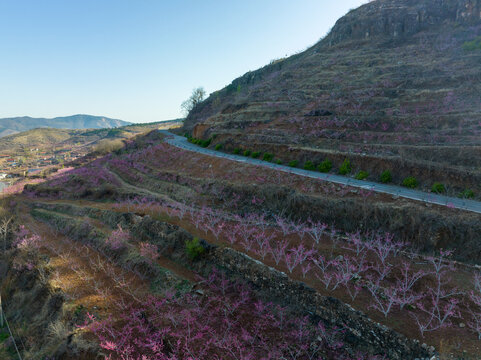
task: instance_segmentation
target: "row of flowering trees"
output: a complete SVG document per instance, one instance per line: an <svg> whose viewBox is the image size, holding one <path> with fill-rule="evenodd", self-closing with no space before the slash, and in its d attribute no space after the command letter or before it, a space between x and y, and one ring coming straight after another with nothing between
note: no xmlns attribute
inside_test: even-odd
<svg viewBox="0 0 481 360"><path fill-rule="evenodd" d="M179 294L173 290L168 290L160 297L152 296L138 303L132 304L118 303L120 318L98 319L89 314L87 320L80 327L89 329L97 335L108 359L157 359L162 360L201 359L275 360L279 359L302 360L339 359L378 359L361 353L351 354L345 349L341 338L343 330L339 328L327 328L323 322L313 323L311 319L290 313L286 308L258 299L246 285L226 279L223 274L214 270L207 278L201 279L202 291Z"/></svg>
<svg viewBox="0 0 481 360"><path fill-rule="evenodd" d="M344 234L327 224L317 221L295 222L279 216L269 219L266 215L253 213L242 216L232 214L205 206L197 208L181 203L160 204L151 202L157 211L167 212L171 216L192 223L198 230L220 242L225 242L285 271L300 279L305 279L329 292L340 291L346 294L354 302L359 295L370 298L370 307L386 317L393 311L405 311L418 327L421 335L450 326L453 320L464 318L469 326L477 335L481 336L481 296L479 275L473 281L473 291L467 293L456 288L453 284L450 274L455 270L454 263L449 260L451 251L442 251L436 256L423 257L421 265L416 265L414 260L420 256L408 250L407 244L397 241L392 234L374 232L364 233L360 231ZM144 200L143 209L149 202Z"/></svg>
<svg viewBox="0 0 481 360"><path fill-rule="evenodd" d="M326 359L381 359L381 357L346 350L342 341L343 329L325 325L306 316L300 316L277 304L260 300L246 284L228 280L224 274L214 269L207 278L199 278L198 285L203 290L181 293L174 289L165 289L161 296L150 295L146 297L135 290L135 284L107 261L101 261L87 244L69 249L88 261L88 272L77 262L71 262L70 257L55 246L44 241L24 226L20 226L15 235L13 246L22 250L37 251L43 246L71 265L71 270L81 279L84 286L93 286L100 296L108 296L112 302L111 317L101 319L88 313L84 323L77 327L91 331L97 336L106 359L172 360L191 359L237 359L242 360L269 359L315 360ZM123 247L131 238L128 231L119 226L106 241L115 248ZM109 288L105 289L105 275L109 276L127 297L112 297ZM152 252L148 244L142 242L141 246L146 252L145 257ZM34 264L16 268L20 271L33 270ZM100 270L102 281L95 278Z"/></svg>
<svg viewBox="0 0 481 360"><path fill-rule="evenodd" d="M206 236L210 236L217 241L223 242L252 255L268 264L272 264L295 277L306 281L329 292L335 291L346 294L354 302L359 295L370 298L370 307L386 317L395 310L406 312L419 329L421 335L450 326L454 319L464 319L468 326L481 337L481 275L477 275L473 280L472 290L467 292L456 288L450 276L456 269L450 258L451 251L440 251L437 256L420 257L389 233L366 232L342 233L333 227L319 221L295 222L280 216L269 217L264 214L253 213L242 216L204 206L198 208L181 203L156 202L145 199L130 200L129 206L140 205L143 209L151 208L192 224Z"/></svg>

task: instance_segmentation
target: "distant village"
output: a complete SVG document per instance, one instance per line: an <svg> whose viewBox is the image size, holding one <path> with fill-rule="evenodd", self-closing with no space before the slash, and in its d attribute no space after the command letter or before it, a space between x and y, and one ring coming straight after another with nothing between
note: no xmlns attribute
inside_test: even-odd
<svg viewBox="0 0 481 360"><path fill-rule="evenodd" d="M32 175L40 173L42 169L52 166L61 164L75 160L87 154L85 149L78 150L66 149L61 149L53 151L46 151L36 148L32 148L20 155L14 156L6 154L0 154L0 180L7 178Z"/></svg>

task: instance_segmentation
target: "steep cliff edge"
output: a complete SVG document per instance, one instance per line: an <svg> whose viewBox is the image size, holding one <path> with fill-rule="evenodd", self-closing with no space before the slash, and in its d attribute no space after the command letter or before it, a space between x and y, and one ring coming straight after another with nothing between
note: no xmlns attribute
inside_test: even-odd
<svg viewBox="0 0 481 360"><path fill-rule="evenodd" d="M378 36L386 36L394 38L413 35L425 30L448 23L467 25L475 24L480 21L481 11L481 2L477 0L431 0L427 1L411 0L384 0L380 1L373 1L349 13L338 21L332 31L322 43L332 45L345 40L362 39Z"/></svg>

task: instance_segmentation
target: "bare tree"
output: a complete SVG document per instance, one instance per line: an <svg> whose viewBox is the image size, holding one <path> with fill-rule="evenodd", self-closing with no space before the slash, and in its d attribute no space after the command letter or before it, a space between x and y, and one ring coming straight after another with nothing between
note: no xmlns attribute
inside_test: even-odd
<svg viewBox="0 0 481 360"><path fill-rule="evenodd" d="M2 237L3 241L3 247L4 253L6 252L6 248L7 238L10 228L10 227L12 223L13 217L4 217L4 218L0 220L0 236Z"/></svg>
<svg viewBox="0 0 481 360"><path fill-rule="evenodd" d="M185 100L181 105L182 110L186 116L200 103L204 100L206 93L203 87L198 87L192 91L192 93L189 99Z"/></svg>

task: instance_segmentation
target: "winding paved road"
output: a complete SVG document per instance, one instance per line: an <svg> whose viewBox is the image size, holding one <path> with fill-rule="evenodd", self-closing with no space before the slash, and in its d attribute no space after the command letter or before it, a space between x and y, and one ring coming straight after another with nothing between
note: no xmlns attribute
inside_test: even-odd
<svg viewBox="0 0 481 360"><path fill-rule="evenodd" d="M260 160L233 154L229 154L197 146L188 142L186 138L171 133L165 130L158 130L167 136L166 142L172 145L186 150L231 160L243 163L248 163L302 176L350 186L377 192L438 205L461 209L481 214L481 202L477 201L445 196L408 189L399 186L382 184L363 180L358 180L347 177L332 174L315 172L276 164Z"/></svg>

